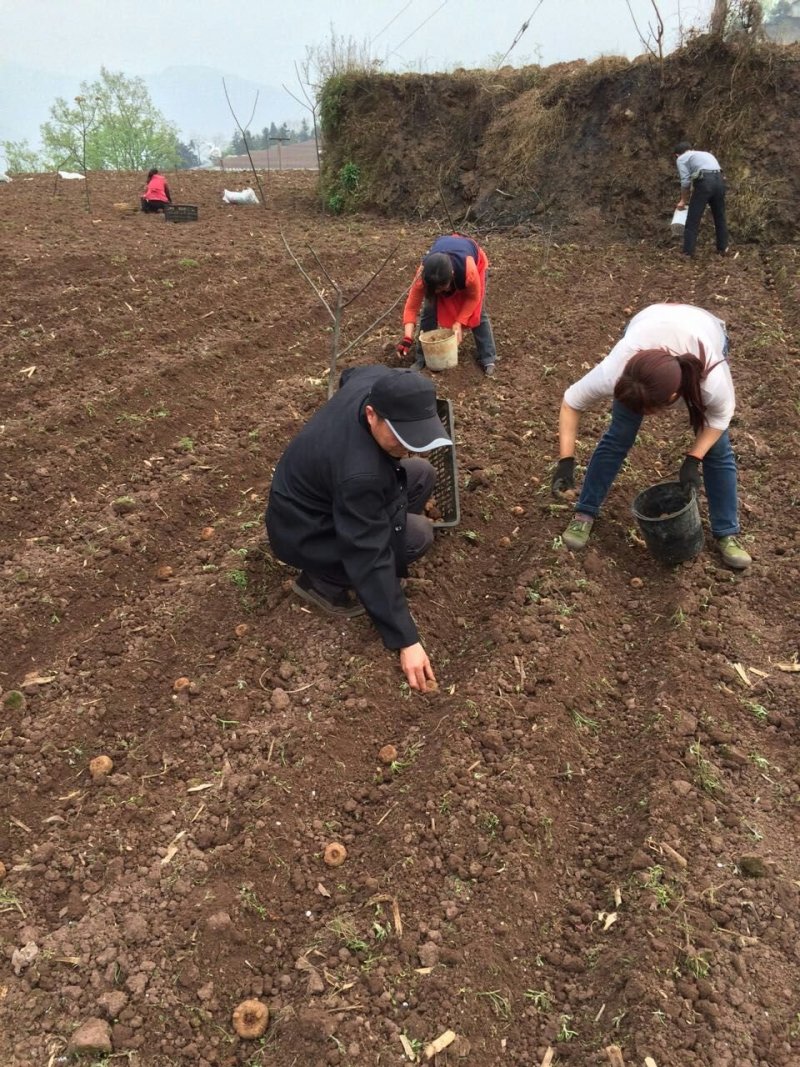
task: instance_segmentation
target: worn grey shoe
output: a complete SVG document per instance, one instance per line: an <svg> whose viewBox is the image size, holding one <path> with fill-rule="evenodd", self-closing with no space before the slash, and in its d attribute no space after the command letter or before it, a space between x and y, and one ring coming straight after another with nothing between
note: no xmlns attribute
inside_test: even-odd
<svg viewBox="0 0 800 1067"><path fill-rule="evenodd" d="M743 548L737 536L734 535L717 538L717 544L721 553L724 563L734 569L741 570L745 569L752 563L752 559L748 552Z"/></svg>
<svg viewBox="0 0 800 1067"><path fill-rule="evenodd" d="M594 520L588 519L573 518L562 536L563 543L572 550L582 550L586 545L590 535Z"/></svg>
<svg viewBox="0 0 800 1067"><path fill-rule="evenodd" d="M495 363L484 364L482 368L485 377L493 377L496 372L496 368Z"/></svg>

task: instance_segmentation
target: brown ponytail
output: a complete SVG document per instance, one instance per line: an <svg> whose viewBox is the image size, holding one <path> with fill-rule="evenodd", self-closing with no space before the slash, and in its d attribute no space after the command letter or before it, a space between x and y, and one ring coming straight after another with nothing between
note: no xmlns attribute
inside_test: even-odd
<svg viewBox="0 0 800 1067"><path fill-rule="evenodd" d="M688 411L692 430L698 435L705 425L706 406L702 397L701 384L706 372L706 362L704 346L700 342L699 349L699 357L690 353L682 353L675 357L680 368L681 378L679 394L685 401Z"/></svg>

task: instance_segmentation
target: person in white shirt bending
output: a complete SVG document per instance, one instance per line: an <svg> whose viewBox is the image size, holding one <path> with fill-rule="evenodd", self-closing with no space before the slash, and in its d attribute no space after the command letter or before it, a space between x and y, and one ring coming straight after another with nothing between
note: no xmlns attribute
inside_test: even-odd
<svg viewBox="0 0 800 1067"><path fill-rule="evenodd" d="M643 417L662 411L681 399L685 402L695 439L680 468L679 481L689 495L692 489L699 491L702 475L707 497L711 528L725 563L735 569L745 569L752 561L739 539L737 467L727 430L735 409L735 394L727 357L728 343L724 322L701 308L683 304L653 304L631 319L620 341L600 363L565 391L559 418L559 460L552 481L552 491L557 497L574 488L575 444L581 411L612 399L611 423L590 457L573 517L563 536L564 544L575 550L584 548L598 513L638 433Z"/></svg>

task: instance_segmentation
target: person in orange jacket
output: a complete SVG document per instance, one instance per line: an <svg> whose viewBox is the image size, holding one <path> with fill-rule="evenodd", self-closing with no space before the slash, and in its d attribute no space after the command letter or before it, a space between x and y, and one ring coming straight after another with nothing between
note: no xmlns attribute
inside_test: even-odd
<svg viewBox="0 0 800 1067"><path fill-rule="evenodd" d="M413 348L416 323L421 308L420 329L424 331L439 328L453 328L459 345L465 329L471 329L475 340L477 361L486 376L491 378L495 374L496 351L491 324L485 309L488 260L486 253L473 239L461 234L455 233L437 238L423 259L410 289L403 312L404 337L395 348L400 357L407 357ZM417 342L415 354L418 367L423 365L422 350Z"/></svg>
<svg viewBox="0 0 800 1067"><path fill-rule="evenodd" d="M158 171L156 167L149 171L147 178L147 185L140 199L143 212L150 213L165 210L166 206L172 202L169 187L164 177Z"/></svg>

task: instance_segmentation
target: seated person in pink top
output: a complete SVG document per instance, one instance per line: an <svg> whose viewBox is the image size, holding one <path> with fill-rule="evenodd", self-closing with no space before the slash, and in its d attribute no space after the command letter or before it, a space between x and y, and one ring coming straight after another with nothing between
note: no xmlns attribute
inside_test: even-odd
<svg viewBox="0 0 800 1067"><path fill-rule="evenodd" d="M171 196L167 181L155 167L148 172L146 189L140 199L143 212L156 212L164 210L167 204L171 204Z"/></svg>

